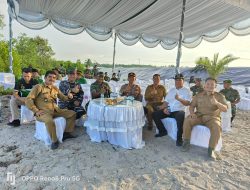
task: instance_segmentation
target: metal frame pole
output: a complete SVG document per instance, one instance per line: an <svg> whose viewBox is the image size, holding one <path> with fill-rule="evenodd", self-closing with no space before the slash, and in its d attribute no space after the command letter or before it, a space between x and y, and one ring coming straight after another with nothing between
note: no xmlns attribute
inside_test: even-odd
<svg viewBox="0 0 250 190"><path fill-rule="evenodd" d="M114 42L113 55L113 60L112 73L114 73L115 67L115 61L116 47L116 43L117 35L115 32Z"/></svg>
<svg viewBox="0 0 250 190"><path fill-rule="evenodd" d="M185 10L186 0L183 0L182 11L181 21L180 30L179 37L178 48L176 62L176 74L179 74L180 73L179 68L180 64L180 60L182 53L182 46L183 30L184 22L185 14Z"/></svg>
<svg viewBox="0 0 250 190"><path fill-rule="evenodd" d="M12 28L12 19L10 15L9 16L9 69L12 74L13 72L13 64L12 49L12 35L13 37Z"/></svg>

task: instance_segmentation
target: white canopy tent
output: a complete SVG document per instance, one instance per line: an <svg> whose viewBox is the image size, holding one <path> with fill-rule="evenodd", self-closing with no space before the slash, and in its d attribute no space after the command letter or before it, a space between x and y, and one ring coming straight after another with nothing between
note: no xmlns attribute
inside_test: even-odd
<svg viewBox="0 0 250 190"><path fill-rule="evenodd" d="M181 35L179 47L182 45L188 48L193 48L199 45L203 39L207 41L214 42L221 40L226 37L229 31L237 35L246 35L250 33L250 0L186 0L186 6L183 7L185 0L8 0L10 17L15 19L20 23L25 26L32 29L41 29L51 24L56 28L61 31L68 34L78 34L85 31L94 38L101 41L109 39L114 32L121 42L127 45L133 45L139 41L144 45L151 48L155 47L159 44L166 49L174 49L178 44ZM180 35L180 28L183 10L185 10L185 18L183 30Z"/></svg>

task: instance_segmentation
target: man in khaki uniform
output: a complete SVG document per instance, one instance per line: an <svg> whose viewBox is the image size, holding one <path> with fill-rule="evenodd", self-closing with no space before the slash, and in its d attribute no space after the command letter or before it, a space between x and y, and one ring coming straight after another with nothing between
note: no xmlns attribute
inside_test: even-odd
<svg viewBox="0 0 250 190"><path fill-rule="evenodd" d="M75 138L71 133L74 129L76 114L73 110L61 109L56 105L57 98L66 101L73 98L73 96L70 92L67 96L63 95L61 91L57 87L53 86L56 79L56 73L52 71L47 71L45 75L45 83L36 85L29 94L25 102L27 107L34 112L37 120L45 123L48 132L52 140L51 150L58 148L59 144L58 139L57 141L55 122L54 124L53 118L58 117L62 117L66 118L66 128L63 136L63 140L70 138Z"/></svg>
<svg viewBox="0 0 250 190"><path fill-rule="evenodd" d="M136 74L134 72L130 72L128 75L128 84L125 84L121 86L120 91L121 96L133 96L135 100L142 102L143 97L141 93L141 89L139 85L135 84L136 78Z"/></svg>
<svg viewBox="0 0 250 190"><path fill-rule="evenodd" d="M152 130L153 126L153 124L152 113L157 110L158 110L158 106L162 105L163 103L163 101L166 95L166 90L164 86L162 85L160 85L160 75L158 74L154 74L153 77L153 84L148 86L146 89L145 94L145 99L147 102L146 108L147 112L148 126L148 130Z"/></svg>
<svg viewBox="0 0 250 190"><path fill-rule="evenodd" d="M184 131L183 136L184 141L182 151L188 151L190 147L190 141L192 128L196 125L200 124L204 125L210 129L210 135L211 133L209 144L208 152L208 156L213 159L219 159L219 155L216 155L214 151L219 139L221 135L221 120L220 115L221 111L226 112L227 110L227 103L225 98L221 93L215 92L216 84L217 83L216 79L211 78L207 78L205 82L204 91L194 96L189 108L191 114L186 118L185 118L183 127ZM194 111L196 107L196 113Z"/></svg>

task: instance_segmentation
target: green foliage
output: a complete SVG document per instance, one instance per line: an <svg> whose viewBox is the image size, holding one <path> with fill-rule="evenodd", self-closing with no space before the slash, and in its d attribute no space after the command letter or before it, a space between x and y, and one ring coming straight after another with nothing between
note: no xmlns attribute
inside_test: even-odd
<svg viewBox="0 0 250 190"><path fill-rule="evenodd" d="M224 57L220 60L218 60L219 54L220 53L216 53L211 61L208 57L202 57L197 60L196 63L196 67L192 70L196 71L201 70L206 70L210 77L214 78L216 79L220 74L224 73L229 63L237 59L239 59L238 58L231 55L228 55Z"/></svg>
<svg viewBox="0 0 250 190"><path fill-rule="evenodd" d="M6 41L0 41L0 72L9 72L9 57L8 42ZM13 70L14 74L18 79L21 75L21 68L20 57L15 48L14 47L12 51L13 61Z"/></svg>
<svg viewBox="0 0 250 190"><path fill-rule="evenodd" d="M4 15L1 15L0 13L0 30L2 30L5 25L3 19L4 21ZM0 32L0 37L2 37L3 36Z"/></svg>
<svg viewBox="0 0 250 190"><path fill-rule="evenodd" d="M2 86L0 86L0 96L5 95L12 95L13 93L13 89L9 89L11 88L4 89L4 87Z"/></svg>
<svg viewBox="0 0 250 190"><path fill-rule="evenodd" d="M42 70L42 71L47 68L51 61L54 54L54 53L51 47L48 43L48 40L42 38L38 36L34 38L27 37L27 35L26 34L22 34L15 40L14 41L14 47L16 48L21 59L21 64L22 68L31 66L38 69L38 70Z"/></svg>
<svg viewBox="0 0 250 190"><path fill-rule="evenodd" d="M4 21L4 15L1 15L0 13L0 30L1 28L2 30L5 25L3 19Z"/></svg>

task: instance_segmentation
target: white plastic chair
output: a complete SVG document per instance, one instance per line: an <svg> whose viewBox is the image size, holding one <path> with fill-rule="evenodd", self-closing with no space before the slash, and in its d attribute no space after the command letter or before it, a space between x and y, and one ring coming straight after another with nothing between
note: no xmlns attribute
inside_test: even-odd
<svg viewBox="0 0 250 190"><path fill-rule="evenodd" d="M35 125L36 129L34 137L39 140L43 141L46 145L51 145L52 143L51 138L47 130L46 126L44 122L36 121ZM62 143L63 134L66 127L66 122L65 118L61 117L56 117L58 118L54 118L54 120L56 128L56 133L58 141Z"/></svg>
<svg viewBox="0 0 250 190"><path fill-rule="evenodd" d="M29 123L35 121L34 113L24 105L21 105L21 124L24 124Z"/></svg>
<svg viewBox="0 0 250 190"><path fill-rule="evenodd" d="M210 131L206 126L200 125L196 125L198 126L194 126L192 130L190 143L194 145L206 148L208 148L208 144L210 137ZM166 130L168 131L168 136L169 136L174 140L176 141L177 139L177 124L175 119L173 118L163 118L162 121ZM222 138L220 138L215 150L218 151L220 151L222 147ZM158 129L157 128L156 133L158 133Z"/></svg>

